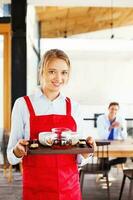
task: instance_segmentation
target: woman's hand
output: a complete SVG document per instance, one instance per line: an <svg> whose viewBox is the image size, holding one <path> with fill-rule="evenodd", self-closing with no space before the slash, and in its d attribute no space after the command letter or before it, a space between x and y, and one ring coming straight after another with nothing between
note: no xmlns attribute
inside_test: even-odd
<svg viewBox="0 0 133 200"><path fill-rule="evenodd" d="M91 148L92 146L95 152L96 146L96 144L93 138L89 136L90 137L87 137L86 142ZM87 153L82 153L84 154L80 154L85 158L89 158L87 157L91 154Z"/></svg>
<svg viewBox="0 0 133 200"><path fill-rule="evenodd" d="M27 150L26 146L30 143L28 141L24 139L20 139L15 146L13 150L13 154L14 153L16 157L20 158L27 155L27 151L26 148Z"/></svg>
<svg viewBox="0 0 133 200"><path fill-rule="evenodd" d="M89 136L90 137L87 137L86 141L89 146L94 148L95 151L96 147L96 144L93 138Z"/></svg>

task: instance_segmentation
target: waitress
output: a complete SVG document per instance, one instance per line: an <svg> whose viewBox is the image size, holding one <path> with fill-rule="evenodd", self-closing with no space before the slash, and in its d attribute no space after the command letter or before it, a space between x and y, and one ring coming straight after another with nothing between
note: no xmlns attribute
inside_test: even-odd
<svg viewBox="0 0 133 200"><path fill-rule="evenodd" d="M79 182L79 178L75 155L35 155L37 156L27 155L25 146L28 145L28 140L37 139L40 132L50 132L53 127L65 127L70 129L75 132L80 130L79 129L81 122L79 107L77 103L64 96L60 92L61 88L68 82L70 73L70 61L67 55L62 51L57 49L53 49L46 52L42 59L40 71L40 81L41 85L35 93L29 96L22 97L17 99L14 105L12 113L12 118L11 133L9 141L7 153L9 162L12 164L18 164L22 159L23 167L23 200L81 200L81 195ZM93 143L92 138L89 138L88 143Z"/></svg>

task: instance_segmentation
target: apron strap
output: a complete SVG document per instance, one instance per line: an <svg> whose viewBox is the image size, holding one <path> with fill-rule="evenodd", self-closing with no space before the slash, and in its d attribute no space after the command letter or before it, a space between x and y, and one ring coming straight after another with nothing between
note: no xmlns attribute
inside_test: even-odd
<svg viewBox="0 0 133 200"><path fill-rule="evenodd" d="M29 112L31 116L35 116L35 113L31 102L29 97L28 96L24 96L25 101L27 105Z"/></svg>
<svg viewBox="0 0 133 200"><path fill-rule="evenodd" d="M24 96L25 101L27 105L30 115L34 116L33 115L35 116L35 113L31 102L28 96ZM72 116L71 115L71 102L69 98L67 96L66 99L66 115Z"/></svg>
<svg viewBox="0 0 133 200"><path fill-rule="evenodd" d="M71 115L71 102L69 98L67 96L66 99L66 115L72 116Z"/></svg>

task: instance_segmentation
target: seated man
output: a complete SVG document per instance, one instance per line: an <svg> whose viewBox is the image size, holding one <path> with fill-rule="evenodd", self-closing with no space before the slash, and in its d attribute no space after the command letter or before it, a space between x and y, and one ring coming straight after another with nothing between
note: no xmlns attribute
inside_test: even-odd
<svg viewBox="0 0 133 200"><path fill-rule="evenodd" d="M126 122L122 117L117 115L118 113L119 108L119 104L116 102L111 102L109 105L108 110L108 114L104 114L99 116L97 120L97 122L98 134L100 139L115 140L123 140L127 138L127 135ZM126 162L126 158L124 157L120 157L122 158L117 158L108 161L108 164L109 170L112 165L121 164ZM104 161L105 163L105 160Z"/></svg>

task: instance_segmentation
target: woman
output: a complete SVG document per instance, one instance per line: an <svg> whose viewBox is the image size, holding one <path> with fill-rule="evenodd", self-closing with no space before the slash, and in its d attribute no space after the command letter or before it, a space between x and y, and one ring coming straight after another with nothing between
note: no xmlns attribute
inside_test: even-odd
<svg viewBox="0 0 133 200"><path fill-rule="evenodd" d="M36 155L38 156L27 155L25 146L28 145L28 139L37 139L39 132L49 132L54 127L65 127L70 129L75 132L78 130L77 128L79 116L79 107L77 103L73 102L68 98L63 96L60 92L61 88L68 82L70 71L70 62L68 57L62 50L53 49L46 52L42 59L40 71L40 79L41 87L32 95L19 98L15 103L12 114L12 124L11 133L8 146L8 158L10 163L14 164L18 163L22 158L23 164L23 200L28 200L81 200L81 196L79 183L78 172L76 162L75 155ZM93 143L92 138L88 138L88 143Z"/></svg>

